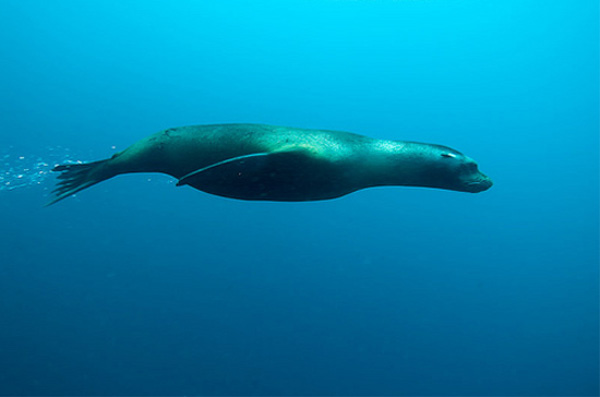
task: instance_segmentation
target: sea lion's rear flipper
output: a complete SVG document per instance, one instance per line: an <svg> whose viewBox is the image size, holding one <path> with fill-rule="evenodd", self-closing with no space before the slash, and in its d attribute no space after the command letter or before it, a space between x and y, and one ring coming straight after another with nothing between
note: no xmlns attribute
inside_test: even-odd
<svg viewBox="0 0 600 397"><path fill-rule="evenodd" d="M195 188L209 193L227 197L250 200L261 200L302 201L307 194L307 189L316 182L310 171L318 161L305 150L300 149L271 153L257 153L228 159L190 173L181 178L177 185L189 185Z"/></svg>
<svg viewBox="0 0 600 397"><path fill-rule="evenodd" d="M115 175L108 172L105 166L109 160L96 161L96 162L76 164L57 165L52 171L61 173L57 178L61 180L53 191L56 197L46 204L46 207L95 184Z"/></svg>

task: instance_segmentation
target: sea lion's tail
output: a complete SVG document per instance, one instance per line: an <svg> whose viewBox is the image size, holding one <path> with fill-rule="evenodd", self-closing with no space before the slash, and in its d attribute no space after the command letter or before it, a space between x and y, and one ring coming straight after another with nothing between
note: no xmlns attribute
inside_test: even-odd
<svg viewBox="0 0 600 397"><path fill-rule="evenodd" d="M61 173L57 178L61 180L53 191L56 197L47 203L46 206L51 205L65 198L91 186L102 181L112 177L116 174L108 171L106 164L110 159L88 163L57 165L52 171Z"/></svg>

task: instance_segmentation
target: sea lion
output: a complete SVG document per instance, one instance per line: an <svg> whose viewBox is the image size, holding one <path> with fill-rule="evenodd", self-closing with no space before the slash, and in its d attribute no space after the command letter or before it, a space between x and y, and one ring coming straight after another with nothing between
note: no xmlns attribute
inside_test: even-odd
<svg viewBox="0 0 600 397"><path fill-rule="evenodd" d="M108 159L89 163L58 165L53 170L61 173L57 187L53 192L57 196L46 205L53 204L79 191L120 174L139 172L160 172L178 178L177 186L188 185L205 192L225 197L246 200L289 201L308 201L333 199L361 189L378 186L417 186L475 193L490 189L492 180L479 171L475 161L455 150L444 146L414 142L381 140L346 132L304 129L257 124L222 124L178 127L162 131L141 140Z"/></svg>

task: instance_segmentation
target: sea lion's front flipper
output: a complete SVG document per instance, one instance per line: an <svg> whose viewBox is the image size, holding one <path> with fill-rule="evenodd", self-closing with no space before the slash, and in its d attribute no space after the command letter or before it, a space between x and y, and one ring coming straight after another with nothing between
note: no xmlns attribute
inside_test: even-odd
<svg viewBox="0 0 600 397"><path fill-rule="evenodd" d="M316 182L312 171L317 160L305 150L299 149L272 153L257 153L228 159L190 173L181 178L177 185L188 185L205 192L222 196L250 200L302 201L307 194L307 190Z"/></svg>

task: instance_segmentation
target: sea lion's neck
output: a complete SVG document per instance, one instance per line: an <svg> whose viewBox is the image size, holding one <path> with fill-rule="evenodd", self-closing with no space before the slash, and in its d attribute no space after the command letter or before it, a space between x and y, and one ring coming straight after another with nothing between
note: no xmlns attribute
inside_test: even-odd
<svg viewBox="0 0 600 397"><path fill-rule="evenodd" d="M366 156L364 180L366 185L370 187L379 186L400 185L409 186L420 186L422 181L421 174L426 168L428 163L427 159L428 155L427 144L412 142L384 140L378 140L373 142L370 148L370 155Z"/></svg>

